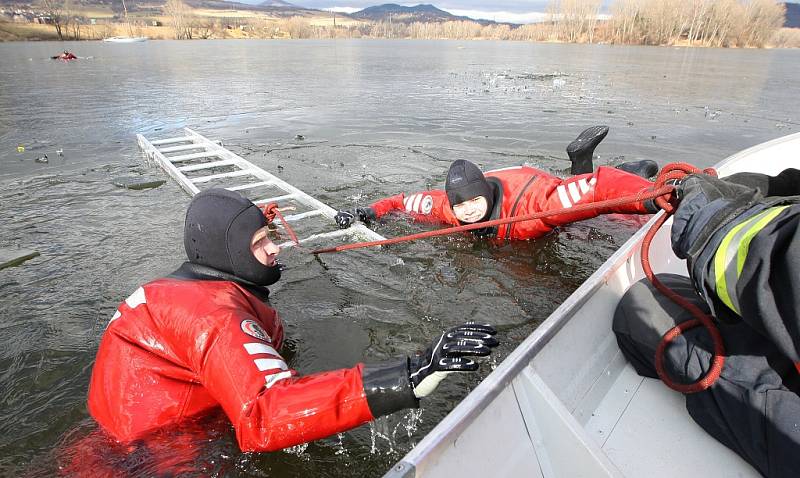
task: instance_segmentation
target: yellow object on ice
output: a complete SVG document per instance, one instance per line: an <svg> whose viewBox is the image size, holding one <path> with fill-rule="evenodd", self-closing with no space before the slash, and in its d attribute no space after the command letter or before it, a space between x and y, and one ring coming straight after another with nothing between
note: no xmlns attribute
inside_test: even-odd
<svg viewBox="0 0 800 478"><path fill-rule="evenodd" d="M20 153L26 152L25 151L25 147L21 145L20 144L17 148L17 152Z"/></svg>

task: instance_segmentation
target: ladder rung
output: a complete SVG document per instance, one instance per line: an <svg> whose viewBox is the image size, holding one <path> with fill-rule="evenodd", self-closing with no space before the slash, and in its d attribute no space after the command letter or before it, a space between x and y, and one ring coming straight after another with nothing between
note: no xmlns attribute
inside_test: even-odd
<svg viewBox="0 0 800 478"><path fill-rule="evenodd" d="M195 171L199 170L225 166L235 164L235 160L223 160L219 161L209 162L204 163L185 166L177 168L179 171L186 172Z"/></svg>
<svg viewBox="0 0 800 478"><path fill-rule="evenodd" d="M216 152L203 151L204 152L175 156L169 157L165 157L172 163L204 158L217 156L219 154Z"/></svg>
<svg viewBox="0 0 800 478"><path fill-rule="evenodd" d="M232 191L238 191L247 189L251 189L264 186L269 186L275 183L272 181L263 181L261 182L251 183L243 185L226 188L227 190Z"/></svg>
<svg viewBox="0 0 800 478"><path fill-rule="evenodd" d="M155 146L159 145L175 143L180 142L192 141L196 138L189 136L183 136L185 137L180 137L164 139L160 140L152 141L150 143Z"/></svg>
<svg viewBox="0 0 800 478"><path fill-rule="evenodd" d="M348 229L341 229L331 232L314 234L305 238L298 240L301 244L318 240L325 239L333 238L346 235L352 235L356 232ZM284 248L293 246L296 244L292 241L288 241L280 244L279 245L280 248Z"/></svg>
<svg viewBox="0 0 800 478"><path fill-rule="evenodd" d="M225 173L216 174L192 179L190 179L191 182L196 184L224 178L243 176L247 175L252 174L252 171L248 169L242 170Z"/></svg>
<svg viewBox="0 0 800 478"><path fill-rule="evenodd" d="M168 147L159 150L159 152L164 153L169 153L188 150L205 148L205 145L198 143L193 143L193 144Z"/></svg>
<svg viewBox="0 0 800 478"><path fill-rule="evenodd" d="M292 222L304 219L305 218L324 214L322 210L312 210L307 212L286 216L283 218L288 222ZM275 220L279 222L279 220Z"/></svg>
<svg viewBox="0 0 800 478"><path fill-rule="evenodd" d="M269 198L257 200L252 202L257 205L264 204L268 204L273 202L284 201L282 200L292 199L298 196L295 192L291 194L288 194Z"/></svg>

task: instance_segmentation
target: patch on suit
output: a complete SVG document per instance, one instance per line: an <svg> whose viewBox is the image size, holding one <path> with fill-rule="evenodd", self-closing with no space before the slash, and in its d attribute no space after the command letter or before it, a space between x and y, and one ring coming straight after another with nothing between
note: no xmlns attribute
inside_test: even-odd
<svg viewBox="0 0 800 478"><path fill-rule="evenodd" d="M421 205L421 212L426 215L431 213L433 206L433 199L430 195L426 195L422 200Z"/></svg>
<svg viewBox="0 0 800 478"><path fill-rule="evenodd" d="M271 340L264 329L256 322L250 319L246 319L241 322L241 328L244 333L251 336L264 341L271 343Z"/></svg>

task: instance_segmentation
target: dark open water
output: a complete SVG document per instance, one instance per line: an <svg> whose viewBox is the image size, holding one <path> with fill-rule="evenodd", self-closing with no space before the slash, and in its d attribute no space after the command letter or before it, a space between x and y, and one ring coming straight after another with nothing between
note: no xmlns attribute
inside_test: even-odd
<svg viewBox="0 0 800 478"><path fill-rule="evenodd" d="M95 429L84 404L92 361L103 328L121 300L143 282L172 271L182 260L182 218L189 199L172 181L154 190L136 191L114 187L113 178L131 176L160 177L160 171L144 162L136 147L135 132L158 136L188 125L334 206L365 204L379 197L442 184L448 163L462 157L489 168L528 164L562 174L567 170L564 147L582 128L603 122L613 128L599 151L598 165L647 158L663 163L679 160L707 166L738 150L800 129L800 51L726 50L475 42L349 41L296 41L154 42L133 45L34 43L0 44L0 247L20 246L41 251L41 256L18 267L0 271L0 476L52 476L70 443ZM638 227L638 221L615 218L588 221L541 240L498 247L457 237L395 246L387 250L328 255L317 260L293 251L283 259L291 266L272 296L288 327L290 365L305 373L414 352L443 328L471 319L494 321L501 331L500 361ZM450 379L417 415L400 414L320 442L278 453L241 455L229 430L202 447L208 473L229 476L379 476L417 442L477 383L477 379ZM399 220L377 227L387 237L420 229ZM45 59L67 48L88 59L66 64ZM151 470L145 462L134 471L145 477ZM50 163L33 161L46 153Z"/></svg>

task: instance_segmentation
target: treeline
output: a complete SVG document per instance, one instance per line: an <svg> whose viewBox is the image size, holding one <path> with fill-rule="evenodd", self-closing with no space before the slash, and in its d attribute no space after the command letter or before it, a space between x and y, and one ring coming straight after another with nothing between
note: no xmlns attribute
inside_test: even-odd
<svg viewBox="0 0 800 478"><path fill-rule="evenodd" d="M549 21L514 27L502 24L483 26L475 22L466 21L433 23L399 23L381 22L344 27L316 26L307 23L298 17L278 22L276 26L292 38L364 38L455 39L480 39L650 45L690 45L727 47L800 46L800 33L791 29L782 29L786 8L773 0L616 0L610 4L610 16L600 14L601 0L552 0L548 9Z"/></svg>
<svg viewBox="0 0 800 478"><path fill-rule="evenodd" d="M740 47L763 47L770 42L783 25L785 17L785 6L772 0L616 0L611 7L611 19L604 33L607 40L614 43L630 43L660 45L672 45L682 43L721 47L733 46Z"/></svg>
<svg viewBox="0 0 800 478"><path fill-rule="evenodd" d="M600 15L602 0L550 0L547 22L515 26L504 24L483 25L472 21L411 23L391 22L349 22L345 25L320 21L319 17L294 17L279 19L261 17L231 18L200 16L182 0L167 0L163 8L164 29L127 22L125 35L144 34L154 38L194 39L198 38L359 38L446 39L467 40L474 39L651 45L692 45L718 47L800 47L800 29L781 28L785 17L785 6L773 0L614 0L610 5L610 15ZM39 0L52 21L60 39L104 38L118 29L119 23L88 26L88 19L76 17L75 6L80 0Z"/></svg>

